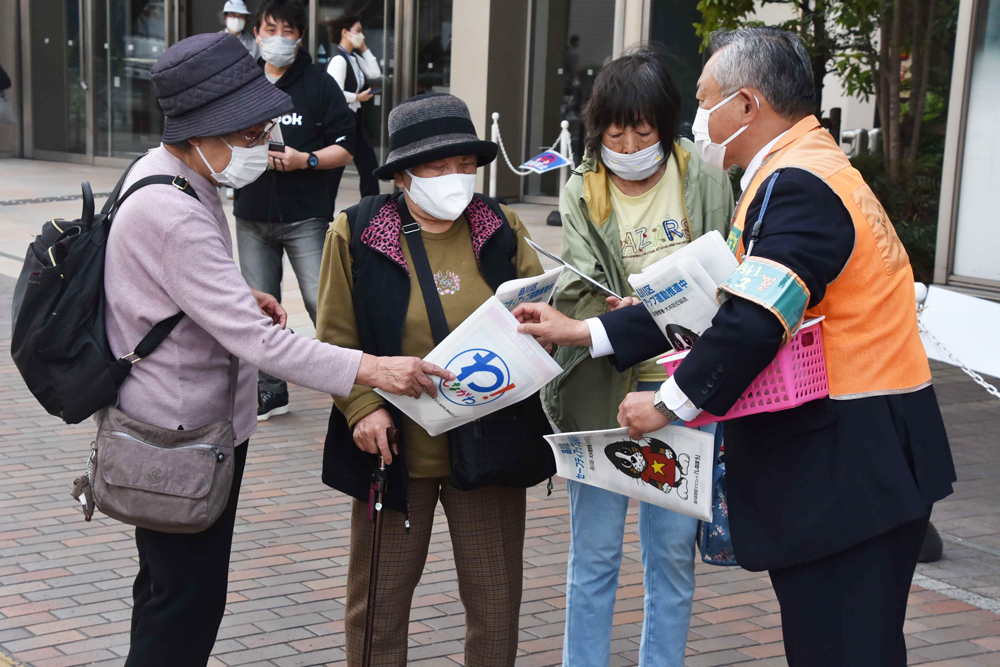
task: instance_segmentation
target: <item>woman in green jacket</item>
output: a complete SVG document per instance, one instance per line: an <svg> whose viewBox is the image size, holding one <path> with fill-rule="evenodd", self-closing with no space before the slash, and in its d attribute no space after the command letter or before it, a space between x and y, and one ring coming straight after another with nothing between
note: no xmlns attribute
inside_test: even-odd
<svg viewBox="0 0 1000 667"><path fill-rule="evenodd" d="M618 294L633 294L626 278L713 229L726 236L734 203L731 185L725 173L702 162L690 141L676 138L681 109L680 94L670 73L668 57L657 49L643 46L611 62L598 74L585 113L587 154L561 194L560 208L563 224L563 258ZM572 537L567 574L567 615L562 663L573 667L608 666L611 632L628 497L569 480ZM642 502L639 517L645 590L645 619L640 650L639 667L683 667L694 585L695 519ZM545 388L545 405L550 416L563 432L617 428L617 409L627 392L657 387L667 378L652 359L620 374L606 358L592 358L595 348L561 347L555 356L565 371ZM575 320L587 320L607 311L605 296L567 272L558 292L556 308Z"/></svg>

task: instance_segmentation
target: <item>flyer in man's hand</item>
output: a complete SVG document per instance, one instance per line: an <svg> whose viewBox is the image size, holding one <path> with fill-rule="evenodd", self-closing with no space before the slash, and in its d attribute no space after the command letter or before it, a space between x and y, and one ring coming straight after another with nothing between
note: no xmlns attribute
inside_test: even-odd
<svg viewBox="0 0 1000 667"><path fill-rule="evenodd" d="M564 266L558 266L538 276L512 280L502 283L496 291L496 296L508 310L512 310L517 306L523 303L548 303L555 292L556 285L563 271Z"/></svg>
<svg viewBox="0 0 1000 667"><path fill-rule="evenodd" d="M627 428L558 434L545 436L553 451L559 476L588 484L659 506L705 521L712 521L712 498L714 435L678 426L668 426L637 441L629 437Z"/></svg>
<svg viewBox="0 0 1000 667"><path fill-rule="evenodd" d="M496 297L491 297L442 341L425 359L455 373L457 377L452 381L434 378L438 386L438 396L434 399L425 393L418 399L390 394L378 389L374 390L424 428L430 435L435 436L530 397L561 372L561 368L530 335L517 332L518 322Z"/></svg>

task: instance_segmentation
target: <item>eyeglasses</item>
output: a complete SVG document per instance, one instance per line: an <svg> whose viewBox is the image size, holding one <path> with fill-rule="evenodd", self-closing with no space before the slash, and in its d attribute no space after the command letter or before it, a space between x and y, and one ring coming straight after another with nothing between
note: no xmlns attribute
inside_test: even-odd
<svg viewBox="0 0 1000 667"><path fill-rule="evenodd" d="M259 144L262 140L266 140L277 125L277 121L270 121L263 131L250 135L244 134L241 132L235 132L248 142L248 148L252 148Z"/></svg>

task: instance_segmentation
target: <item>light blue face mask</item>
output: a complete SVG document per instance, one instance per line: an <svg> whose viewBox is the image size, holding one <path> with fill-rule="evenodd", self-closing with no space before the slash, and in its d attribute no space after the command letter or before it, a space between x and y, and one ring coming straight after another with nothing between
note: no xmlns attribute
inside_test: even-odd
<svg viewBox="0 0 1000 667"><path fill-rule="evenodd" d="M278 35L262 38L258 37L261 55L265 61L275 67L282 68L291 65L295 60L297 49L302 39L295 41L289 38Z"/></svg>

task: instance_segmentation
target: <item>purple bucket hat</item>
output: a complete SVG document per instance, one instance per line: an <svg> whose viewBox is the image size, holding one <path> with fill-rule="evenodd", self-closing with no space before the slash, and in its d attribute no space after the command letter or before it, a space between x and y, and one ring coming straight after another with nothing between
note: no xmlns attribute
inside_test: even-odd
<svg viewBox="0 0 1000 667"><path fill-rule="evenodd" d="M221 136L251 127L267 120L281 116L293 110L292 99L267 80L262 69L249 54L238 38L225 32L194 35L170 47L151 68L151 79L165 118L162 140L167 145L195 137Z"/></svg>

